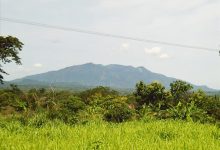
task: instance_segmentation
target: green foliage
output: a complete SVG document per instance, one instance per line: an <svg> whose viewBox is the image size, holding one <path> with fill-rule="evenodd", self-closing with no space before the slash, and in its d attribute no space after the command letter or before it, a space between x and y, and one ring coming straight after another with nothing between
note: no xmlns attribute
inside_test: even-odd
<svg viewBox="0 0 220 150"><path fill-rule="evenodd" d="M174 119L178 119L190 121L194 121L197 122L197 121L205 123L204 122L212 121L212 118L208 116L204 110L200 109L195 105L194 101L193 101L189 103L187 103L187 105L182 104L184 103L179 102L178 105L169 109L168 110L168 111Z"/></svg>
<svg viewBox="0 0 220 150"><path fill-rule="evenodd" d="M86 104L89 104L94 103L94 100L98 100L93 97L101 97L114 96L118 96L119 94L118 92L107 87L100 86L92 89L90 89L80 93L79 95Z"/></svg>
<svg viewBox="0 0 220 150"><path fill-rule="evenodd" d="M134 94L136 96L138 107L139 108L145 104L148 105L152 105L161 107L161 105L164 105L169 100L170 96L171 96L169 92L165 90L165 88L162 84L158 82L154 82L150 84L147 85L142 82L142 81L137 84L136 85L136 90Z"/></svg>
<svg viewBox="0 0 220 150"><path fill-rule="evenodd" d="M136 86L136 90L133 95L121 95L115 91L105 87L99 87L81 92L60 91L56 91L52 88L48 90L44 89L32 89L28 91L22 91L15 85L11 85L9 89L0 90L0 114L7 117L14 116L18 116L19 120L26 125L32 120L37 120L35 125L40 127L45 122L42 120L59 120L68 124L73 124L80 123L84 124L90 121L97 121L103 120L113 122L121 122L129 120L148 118L159 119L176 119L206 123L218 123L220 120L220 101L218 97L214 96L207 96L202 90L194 91L190 91L190 85L181 81L177 81L170 85L172 86L170 90L165 89L163 85L157 82L146 84L140 81ZM41 114L45 115L43 118ZM176 99L178 97L181 99ZM33 119L38 118L40 119Z"/></svg>
<svg viewBox="0 0 220 150"><path fill-rule="evenodd" d="M15 37L10 36L6 37L0 36L0 83L3 83L3 75L1 74L7 74L2 68L2 64L4 64L9 63L13 61L17 64L21 64L20 57L18 55L20 50L21 52L23 44L24 43L22 43Z"/></svg>
<svg viewBox="0 0 220 150"><path fill-rule="evenodd" d="M85 104L84 103L81 99L81 98L74 96L70 96L68 100L64 101L62 107L63 107L69 112L73 114L77 113L79 110L83 110L85 108Z"/></svg>
<svg viewBox="0 0 220 150"><path fill-rule="evenodd" d="M49 112L48 118L49 117L51 119L59 119L65 122L66 123L74 124L74 123L78 122L78 120L77 116L78 112L85 109L85 103L78 97L74 96L70 96L67 100L60 100L60 103L57 104L60 106L56 107L53 107Z"/></svg>
<svg viewBox="0 0 220 150"><path fill-rule="evenodd" d="M188 95L191 89L192 91L193 87L189 84L183 81L177 80L170 84L170 91L173 97L174 102L176 105L179 101L186 102L187 102L188 98Z"/></svg>
<svg viewBox="0 0 220 150"><path fill-rule="evenodd" d="M165 89L160 83L154 82L150 84L145 84L141 82L136 85L136 90L134 93L135 98L136 98L139 115L143 117L147 115L153 117L160 119L164 119L169 118L186 120L191 121L201 122L203 123L208 122L212 123L218 121L220 116L220 102L218 98L212 96L208 96L201 90L196 91L192 91L192 86L186 82L180 81L175 81L169 85L171 86L170 91L165 90Z"/></svg>
<svg viewBox="0 0 220 150"><path fill-rule="evenodd" d="M104 120L113 122L117 122L117 123L129 120L133 117L133 111L129 108L128 104L127 104L119 99L111 99L107 101L102 105L105 107L106 111L104 115Z"/></svg>

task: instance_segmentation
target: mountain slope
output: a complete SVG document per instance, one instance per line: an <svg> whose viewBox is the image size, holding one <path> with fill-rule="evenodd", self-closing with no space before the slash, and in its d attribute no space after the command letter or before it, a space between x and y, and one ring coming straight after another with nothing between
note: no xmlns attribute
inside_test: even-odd
<svg viewBox="0 0 220 150"><path fill-rule="evenodd" d="M153 81L159 81L165 85L167 87L169 87L169 84L177 79L165 76L161 74L151 72L143 67L137 67L118 65L108 65L106 66L98 64L87 63L87 64L73 66L65 68L60 70L29 76L26 77L18 80L14 80L13 82L22 83L22 81L27 81L27 80L31 81L36 81L42 83L54 83L52 84L59 83L73 83L78 84L84 86L107 86L117 88L134 88L135 84L139 81L142 80L147 83L149 83ZM212 90L205 86L200 87L196 86L195 87L196 89L201 88L207 91L211 91Z"/></svg>

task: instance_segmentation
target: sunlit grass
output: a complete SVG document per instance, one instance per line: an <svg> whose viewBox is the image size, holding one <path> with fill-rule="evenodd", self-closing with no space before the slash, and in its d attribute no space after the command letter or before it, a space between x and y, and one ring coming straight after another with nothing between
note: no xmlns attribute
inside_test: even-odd
<svg viewBox="0 0 220 150"><path fill-rule="evenodd" d="M70 126L59 122L54 122L48 123L42 127L38 128L31 126L23 126L17 122L0 122L0 149L36 149L40 150L47 149L111 149L116 150L143 149L162 150L160 149L170 150L174 149L196 150L202 149L207 150L215 150L220 149L220 129L213 125L204 125L190 122L174 121L151 121L147 122L141 121L136 121L132 122L128 122L120 124L113 124L102 122L91 122L85 125Z"/></svg>

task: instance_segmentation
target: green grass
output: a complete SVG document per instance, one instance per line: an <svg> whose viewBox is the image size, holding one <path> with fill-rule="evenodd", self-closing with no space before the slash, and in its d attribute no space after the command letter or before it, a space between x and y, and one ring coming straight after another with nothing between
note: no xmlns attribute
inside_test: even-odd
<svg viewBox="0 0 220 150"><path fill-rule="evenodd" d="M174 121L152 121L148 122L140 121L128 122L120 124L111 124L103 122L93 122L83 125L72 126L57 122L52 122L48 123L42 127L38 128L31 126L23 126L17 122L6 122L2 121L0 124L0 149L20 149L18 150L29 149L36 150L53 149L89 149L126 150L140 149L159 150L163 149L168 150L216 150L220 149L220 129L213 125L204 125L190 122Z"/></svg>

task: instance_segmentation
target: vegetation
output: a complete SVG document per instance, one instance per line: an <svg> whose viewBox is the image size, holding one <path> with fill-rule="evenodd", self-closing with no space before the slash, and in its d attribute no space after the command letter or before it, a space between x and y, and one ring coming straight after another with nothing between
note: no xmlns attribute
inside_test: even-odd
<svg viewBox="0 0 220 150"><path fill-rule="evenodd" d="M116 91L106 87L98 87L80 92L64 91L56 91L52 89L32 89L24 91L15 85L11 85L10 88L0 90L0 149L64 149L103 149L162 149L220 149L220 97L217 95L207 95L201 90L193 91L191 86L185 82L181 81L176 81L170 84L170 89L166 89L161 83L157 82L146 84L142 81L137 83L135 91L129 94L121 94Z"/></svg>
<svg viewBox="0 0 220 150"><path fill-rule="evenodd" d="M34 122L37 120L32 120L26 127L17 121L1 121L0 126L0 149L21 149L23 150L36 149L40 150L45 149L51 150L58 149L90 149L88 150L101 149L117 150L131 149L170 150L183 150L181 149L194 150L202 149L209 150L215 150L220 149L220 130L218 127L211 125L205 125L196 123L179 121L161 121L150 120L145 118L139 121L126 122L120 124L101 122L91 122L85 125L70 126L58 121L49 122L42 126L37 128Z"/></svg>
<svg viewBox="0 0 220 150"><path fill-rule="evenodd" d="M7 74L2 68L2 64L4 64L9 63L13 61L17 64L21 64L20 57L18 55L20 50L21 52L23 44L24 43L22 43L15 37L10 36L6 37L0 36L0 83L3 83L3 75L1 74Z"/></svg>
<svg viewBox="0 0 220 150"><path fill-rule="evenodd" d="M181 81L176 81L170 84L170 90L166 89L163 85L157 82L146 84L142 81L136 84L136 89L133 94L122 95L118 92L109 88L103 87L99 87L81 92L59 91L40 89L32 89L28 91L22 91L15 85L13 85L9 88L0 90L0 112L4 117L11 118L16 118L26 124L31 119L40 114L44 114L45 120L56 120L56 119L68 124L85 123L94 120L104 120L110 122L122 122L132 120L137 120L147 116L156 119L166 119L183 120L204 123L211 123L218 124L220 117L220 98L217 96L208 96L202 90L192 91L192 87L188 83Z"/></svg>
<svg viewBox="0 0 220 150"><path fill-rule="evenodd" d="M188 83L178 80L170 84L170 89L166 89L165 86L158 82L154 82L147 84L141 81L136 84L136 88L133 93L123 94L106 87L98 87L81 92L77 91L56 91L52 89L39 88L39 89L22 90L16 85L10 85L10 88L0 90L0 149L64 149L103 149L162 149L195 149L220 149L220 95L208 95L201 90L193 91L193 87ZM2 68L1 63L5 64L13 61L18 64L21 63L17 53L21 50L23 44L16 38L10 37L0 37L0 81L2 84L3 74L7 74Z"/></svg>

